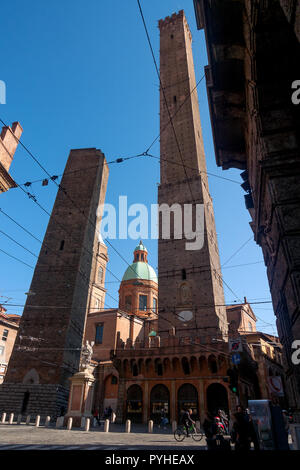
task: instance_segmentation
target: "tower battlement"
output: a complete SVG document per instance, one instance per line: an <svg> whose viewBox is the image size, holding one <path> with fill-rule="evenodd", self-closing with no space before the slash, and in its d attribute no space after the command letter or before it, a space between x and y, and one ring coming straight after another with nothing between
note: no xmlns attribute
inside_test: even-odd
<svg viewBox="0 0 300 470"><path fill-rule="evenodd" d="M178 13L174 13L170 16L168 16L164 19L159 20L158 24L160 29L165 26L171 24L175 23L180 20L180 21L184 18L185 18L184 10L180 10Z"/></svg>
<svg viewBox="0 0 300 470"><path fill-rule="evenodd" d="M174 13L170 16L168 16L164 19L159 20L158 25L159 28L161 32L166 29L171 27L173 30L178 29L178 24L183 23L185 27L189 34L190 39L192 39L192 37L190 29L187 21L185 15L184 10L180 10L178 13Z"/></svg>

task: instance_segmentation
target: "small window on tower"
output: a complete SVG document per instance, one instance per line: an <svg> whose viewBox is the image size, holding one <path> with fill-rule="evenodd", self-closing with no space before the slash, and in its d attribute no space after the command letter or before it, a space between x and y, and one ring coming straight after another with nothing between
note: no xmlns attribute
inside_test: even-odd
<svg viewBox="0 0 300 470"><path fill-rule="evenodd" d="M173 33L172 35L171 33L171 39L175 38L174 37Z"/></svg>
<svg viewBox="0 0 300 470"><path fill-rule="evenodd" d="M141 310L146 311L147 309L147 296L145 295L139 295L139 310Z"/></svg>
<svg viewBox="0 0 300 470"><path fill-rule="evenodd" d="M103 323L99 323L101 324L96 325L96 329L95 342L97 344L102 344L103 336L103 331L104 327Z"/></svg>
<svg viewBox="0 0 300 470"><path fill-rule="evenodd" d="M98 282L101 283L102 283L103 279L103 268L100 266L98 269Z"/></svg>
<svg viewBox="0 0 300 470"><path fill-rule="evenodd" d="M177 101L177 97L175 95L173 98L174 103L178 102Z"/></svg>
<svg viewBox="0 0 300 470"><path fill-rule="evenodd" d="M62 239L60 246L60 250L61 252L64 248L65 241L63 240Z"/></svg>
<svg viewBox="0 0 300 470"><path fill-rule="evenodd" d="M182 269L182 280L186 280L186 270L184 269Z"/></svg>
<svg viewBox="0 0 300 470"><path fill-rule="evenodd" d="M141 254L141 261L144 261L144 254Z"/></svg>
<svg viewBox="0 0 300 470"><path fill-rule="evenodd" d="M114 385L118 383L117 377L113 375L112 374L111 380L111 384Z"/></svg>

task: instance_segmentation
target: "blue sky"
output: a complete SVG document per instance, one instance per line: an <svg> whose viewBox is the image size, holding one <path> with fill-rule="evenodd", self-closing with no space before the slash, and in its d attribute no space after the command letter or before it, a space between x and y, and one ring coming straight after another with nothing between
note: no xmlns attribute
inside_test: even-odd
<svg viewBox="0 0 300 470"><path fill-rule="evenodd" d="M159 84L141 20L136 0L53 0L47 3L36 0L15 0L1 4L0 30L1 44L1 66L0 79L5 81L7 89L6 104L0 106L0 116L7 124L19 120L24 129L22 141L41 162L51 174L59 174L63 172L70 149L74 148L95 147L103 150L108 161L142 153L159 133ZM250 216L244 205L244 193L240 185L211 176L209 180L210 191L213 198L220 254L222 264L251 237ZM223 276L235 295L224 285L226 302L231 303L245 295L250 302L270 301L269 287L261 251L252 238L224 267ZM117 205L119 195L128 195L128 203L156 204L159 175L159 160L142 158L111 165L106 202ZM159 39L158 20L184 8L193 36L193 49L197 81L202 77L207 60L204 31L197 31L192 0L142 0L142 6L156 56L159 61ZM20 189L13 189L1 195L0 207L40 239L44 236L48 218ZM0 302L10 297L9 303L23 304L31 281L32 269L0 252ZM204 79L198 87L199 102L208 172L242 182L238 170L224 171L216 166L205 84ZM47 177L19 145L11 169L11 174L19 184ZM39 253L40 245L0 213L0 228L35 253ZM272 303L253 305L253 309L259 319L257 325L260 330L272 333L276 331ZM31 188L40 204L51 211L56 195L56 186L50 183L46 188L35 182ZM33 267L37 259L0 233L0 247ZM113 240L113 246L131 263L136 240ZM127 266L113 250L109 249L109 269L121 278ZM153 267L157 268L157 241L144 240L149 252L149 260ZM108 292L117 300L119 286L108 272L107 277ZM22 308L10 307L8 312L21 314ZM153 154L159 156L159 141L152 149ZM115 302L107 296L107 305L116 306ZM256 263L244 266L236 265Z"/></svg>

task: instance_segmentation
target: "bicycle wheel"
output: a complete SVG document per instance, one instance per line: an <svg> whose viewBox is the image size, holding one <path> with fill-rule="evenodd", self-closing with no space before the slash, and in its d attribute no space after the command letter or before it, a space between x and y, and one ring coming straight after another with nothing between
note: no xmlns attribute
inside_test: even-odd
<svg viewBox="0 0 300 470"><path fill-rule="evenodd" d="M185 439L185 433L183 429L179 428L177 428L174 433L174 437L176 441L181 442Z"/></svg>
<svg viewBox="0 0 300 470"><path fill-rule="evenodd" d="M194 441L199 442L203 438L204 434L202 430L200 429L196 429L195 432L192 433L192 437Z"/></svg>

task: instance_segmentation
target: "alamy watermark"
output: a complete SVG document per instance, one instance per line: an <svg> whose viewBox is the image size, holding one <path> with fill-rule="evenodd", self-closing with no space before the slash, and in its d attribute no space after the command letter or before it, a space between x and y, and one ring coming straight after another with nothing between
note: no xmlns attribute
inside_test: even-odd
<svg viewBox="0 0 300 470"><path fill-rule="evenodd" d="M2 80L0 80L0 104L6 104L6 85L4 81Z"/></svg>
<svg viewBox="0 0 300 470"><path fill-rule="evenodd" d="M300 80L297 80L293 81L291 86L294 91L291 96L292 103L295 105L299 105L300 103Z"/></svg>
<svg viewBox="0 0 300 470"><path fill-rule="evenodd" d="M291 346L292 349L296 349L295 350L292 355L291 360L294 365L300 365L300 340L294 340Z"/></svg>
<svg viewBox="0 0 300 470"><path fill-rule="evenodd" d="M131 239L135 240L140 239L186 239L185 250L201 250L204 244L204 204L182 204L174 203L171 207L167 204L151 204L150 211L146 205L138 203L132 204L128 206L127 196L119 196L119 205L118 210L111 204L106 203L98 207L97 216L102 218L100 232L103 239L107 238L112 239Z"/></svg>

